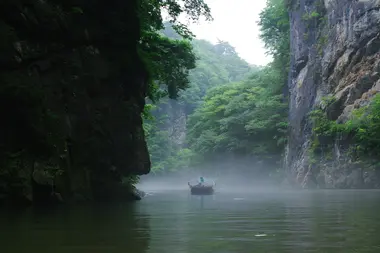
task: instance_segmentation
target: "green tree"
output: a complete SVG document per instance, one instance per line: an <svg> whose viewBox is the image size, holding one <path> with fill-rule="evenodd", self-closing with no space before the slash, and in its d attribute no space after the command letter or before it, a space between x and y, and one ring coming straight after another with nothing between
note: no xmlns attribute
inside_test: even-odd
<svg viewBox="0 0 380 253"><path fill-rule="evenodd" d="M280 74L275 72L273 69L268 68L256 73L247 80L242 82L228 84L214 88L208 91L205 102L201 107L197 108L194 114L190 116L189 125L189 141L191 149L195 150L207 158L211 158L217 154L224 153L232 153L244 156L248 155L265 157L271 159L275 156L281 153L284 144L287 124L286 121L287 105L283 103L281 95L274 95L271 91L271 85L280 81Z"/></svg>
<svg viewBox="0 0 380 253"><path fill-rule="evenodd" d="M268 54L272 55L274 60L272 64L275 68L280 70L283 75L284 81L286 80L289 67L290 43L290 31L289 14L285 5L285 0L267 0L267 4L263 11L260 14L260 19L258 23L260 26L260 37L264 43Z"/></svg>

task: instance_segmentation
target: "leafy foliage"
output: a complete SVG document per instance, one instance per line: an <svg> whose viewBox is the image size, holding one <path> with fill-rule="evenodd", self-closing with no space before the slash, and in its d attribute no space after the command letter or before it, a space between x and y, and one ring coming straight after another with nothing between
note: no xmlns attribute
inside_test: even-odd
<svg viewBox="0 0 380 253"><path fill-rule="evenodd" d="M187 114L192 113L195 108L201 104L208 89L215 87L219 85L242 80L258 69L258 67L254 66L253 67L239 57L233 47L226 42L220 41L215 45L203 40L196 40L193 42L195 54L199 58L196 64L196 68L190 71L189 79L192 85L184 91L180 92L179 100L181 104L185 105Z"/></svg>
<svg viewBox="0 0 380 253"><path fill-rule="evenodd" d="M310 115L313 122L313 134L320 139L332 141L338 136L343 134L347 135L349 134L353 136L353 142L356 158L361 159L369 159L376 158L380 150L380 137L379 133L380 127L380 95L376 95L371 101L369 105L353 110L350 119L344 123L339 124L335 121L329 120L324 109L318 108L312 111ZM314 148L321 148L325 143L318 141Z"/></svg>
<svg viewBox="0 0 380 253"><path fill-rule="evenodd" d="M139 15L141 20L141 28L142 34L139 46L140 56L144 59L149 71L151 81L148 95L150 99L155 101L163 97L168 94L170 98L176 98L179 91L188 88L188 78L189 70L195 68L195 56L193 53L191 45L188 40L191 40L194 36L185 24L181 23L178 18L183 12L191 20L196 21L199 17L204 16L207 20L211 20L210 10L203 0L161 0L157 1L147 0L141 0L142 4L140 7ZM171 39L165 36L162 36L160 31L170 24L172 29L171 33L179 35ZM161 14L162 9L165 9L169 15L168 21L164 24ZM159 91L163 84L167 89L165 92ZM169 53L172 57L167 57Z"/></svg>
<svg viewBox="0 0 380 253"><path fill-rule="evenodd" d="M265 9L260 13L260 19L259 24L261 27L261 32L260 37L264 42L269 54L273 55L275 57L284 52L288 51L289 41L289 19L287 10L284 8L284 4L282 0L267 0L267 4Z"/></svg>
<svg viewBox="0 0 380 253"><path fill-rule="evenodd" d="M363 109L359 109L354 112L354 118L350 121L346 123L346 127L350 130L352 129L355 133L355 137L357 141L360 146L360 150L362 154L366 154L367 156L378 157L380 150L380 95L376 95L369 106L363 107Z"/></svg>
<svg viewBox="0 0 380 253"><path fill-rule="evenodd" d="M144 43L141 47L141 55L143 56L147 64L151 76L156 82L152 83L148 95L152 100L156 100L168 94L170 98L176 98L179 91L187 88L189 83L188 78L189 70L195 68L195 56L193 53L191 44L187 41L179 40L173 40L157 34L154 34L148 38L144 37ZM159 92L154 87L160 87L162 84L166 86L168 90ZM171 56L167 57L169 53Z"/></svg>
<svg viewBox="0 0 380 253"><path fill-rule="evenodd" d="M200 153L211 156L216 153L225 152L231 152L246 155L266 155L275 154L281 152L284 143L287 124L285 119L287 106L281 100L281 96L277 95L273 95L270 91L270 84L279 82L279 75L269 68L266 68L250 77L248 80L242 82L229 84L211 89L205 99L205 103L194 112L189 121L189 142L192 149Z"/></svg>
<svg viewBox="0 0 380 253"><path fill-rule="evenodd" d="M265 9L260 13L260 19L259 24L261 27L261 32L260 37L263 41L268 51L266 52L271 55L272 55L274 60L272 64L277 69L281 71L283 78L283 82L285 82L287 78L287 73L289 68L290 50L290 30L289 15L284 0L267 0L267 5Z"/></svg>

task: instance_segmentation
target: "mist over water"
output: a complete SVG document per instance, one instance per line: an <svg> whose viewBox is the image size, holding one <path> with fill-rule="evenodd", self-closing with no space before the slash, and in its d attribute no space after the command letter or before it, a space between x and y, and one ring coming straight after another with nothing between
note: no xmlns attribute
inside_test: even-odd
<svg viewBox="0 0 380 253"><path fill-rule="evenodd" d="M216 182L215 189L216 192L242 192L246 193L253 192L273 192L280 191L281 188L272 183L273 184L267 184L256 181L248 182L242 177L240 178L237 176L234 178L228 177L208 178L206 176L206 180L212 180ZM188 178L171 176L167 178L163 177L154 177L146 178L142 177L141 182L135 186L142 191L151 192L178 191L189 190L188 182L190 181L194 182L197 178L191 177Z"/></svg>
<svg viewBox="0 0 380 253"><path fill-rule="evenodd" d="M162 175L149 174L140 177L140 182L135 186L140 190L148 192L178 191L189 190L188 182L194 183L198 180L200 176L204 177L206 181L214 181L216 184L214 188L216 192L225 192L237 193L242 192L246 193L253 192L276 192L284 189L280 186L280 182L269 176L269 171L273 171L273 169L264 167L260 164L250 163L247 161L240 161L240 163L236 163L236 161L219 161L221 162L206 165L202 167L194 168Z"/></svg>
<svg viewBox="0 0 380 253"><path fill-rule="evenodd" d="M379 252L380 246L377 237L380 222L376 211L379 205L380 191L368 190L303 190L285 189L268 178L252 178L243 173L221 173L216 177L213 170L202 170L203 173L185 172L163 176L143 176L138 188L149 192L148 196L140 202L139 206L153 217L151 224L153 228L151 233L150 252L184 252L188 253L211 252L241 253L248 252L276 252L280 253L295 252L337 253L358 252ZM201 175L208 179L216 180L215 194L208 196L197 196L191 195L187 185L188 180L196 179Z"/></svg>

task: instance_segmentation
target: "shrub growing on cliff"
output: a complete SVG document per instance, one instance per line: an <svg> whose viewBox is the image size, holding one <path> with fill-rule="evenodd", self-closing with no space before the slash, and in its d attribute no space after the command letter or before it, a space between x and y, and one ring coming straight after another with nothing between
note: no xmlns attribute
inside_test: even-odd
<svg viewBox="0 0 380 253"><path fill-rule="evenodd" d="M362 158L369 157L376 157L380 151L380 95L376 95L371 101L369 105L356 109L352 111L350 119L344 123L339 124L335 121L329 120L325 111L319 108L312 111L310 114L313 124L312 132L316 137L325 139L324 140L332 143L335 139L335 138L341 134L351 134L353 137L355 149L355 154ZM315 149L320 147L320 143L316 138L315 145L311 148Z"/></svg>
<svg viewBox="0 0 380 253"><path fill-rule="evenodd" d="M354 118L349 121L345 124L347 128L355 133L355 138L360 146L360 151L364 154L377 157L380 152L380 95L376 95L368 106L358 109L354 113Z"/></svg>

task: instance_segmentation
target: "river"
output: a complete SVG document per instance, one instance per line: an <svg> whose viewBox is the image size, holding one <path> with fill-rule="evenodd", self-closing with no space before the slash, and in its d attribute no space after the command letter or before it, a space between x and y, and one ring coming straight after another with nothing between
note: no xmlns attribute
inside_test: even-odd
<svg viewBox="0 0 380 253"><path fill-rule="evenodd" d="M336 253L380 252L380 192L367 190L344 190L296 191L240 193L217 192L212 196L190 196L187 190L154 192L139 202L127 204L66 207L42 210L30 208L26 210L15 212L2 212L0 218L0 242L1 252L8 253L171 253L283 253L311 252Z"/></svg>

